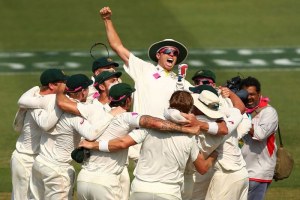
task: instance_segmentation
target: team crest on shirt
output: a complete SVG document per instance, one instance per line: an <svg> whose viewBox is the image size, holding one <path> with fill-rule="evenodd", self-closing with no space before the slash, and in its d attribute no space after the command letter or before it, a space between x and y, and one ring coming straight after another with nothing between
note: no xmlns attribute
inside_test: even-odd
<svg viewBox="0 0 300 200"><path fill-rule="evenodd" d="M157 79L161 77L159 73L157 72L153 74L153 76L156 80Z"/></svg>

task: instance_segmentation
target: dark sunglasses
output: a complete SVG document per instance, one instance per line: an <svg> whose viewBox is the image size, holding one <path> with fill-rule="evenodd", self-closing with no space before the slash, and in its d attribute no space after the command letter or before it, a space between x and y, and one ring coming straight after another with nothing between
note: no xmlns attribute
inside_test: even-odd
<svg viewBox="0 0 300 200"><path fill-rule="evenodd" d="M172 54L174 56L178 56L179 55L179 51L177 49L169 48L164 48L160 50L159 53L161 53L171 55Z"/></svg>
<svg viewBox="0 0 300 200"><path fill-rule="evenodd" d="M208 79L197 79L194 81L195 85L210 85L214 83L212 80Z"/></svg>

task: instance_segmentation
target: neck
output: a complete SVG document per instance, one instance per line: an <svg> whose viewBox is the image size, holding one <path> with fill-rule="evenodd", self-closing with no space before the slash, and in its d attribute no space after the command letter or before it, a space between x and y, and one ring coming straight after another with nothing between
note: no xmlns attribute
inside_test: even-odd
<svg viewBox="0 0 300 200"><path fill-rule="evenodd" d="M103 93L99 96L98 100L100 103L105 104L110 102L109 98Z"/></svg>

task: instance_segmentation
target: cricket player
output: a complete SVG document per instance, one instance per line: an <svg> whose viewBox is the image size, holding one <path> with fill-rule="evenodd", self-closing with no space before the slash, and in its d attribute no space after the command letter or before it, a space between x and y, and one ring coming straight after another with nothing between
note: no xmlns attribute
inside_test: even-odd
<svg viewBox="0 0 300 200"><path fill-rule="evenodd" d="M92 67L93 76L91 78L92 81L95 82L95 77L100 74L104 71L108 71L115 72L115 68L119 66L119 64L113 61L111 58L107 57L100 57L93 62ZM99 93L96 88L92 85L89 88L89 92L87 100L89 102L93 101L93 99L98 98L100 94ZM119 83L121 80L122 79L119 79Z"/></svg>
<svg viewBox="0 0 300 200"><path fill-rule="evenodd" d="M98 149L98 148L102 151L111 151L113 152L119 149L129 148L129 146L137 143L137 141L143 142L142 145L141 156L137 164L135 171L135 178L131 186L131 194L130 199L181 199L180 191L183 180L183 172L187 161L190 156L196 168L201 173L205 173L211 165L216 156L214 153L205 161L203 154L200 154L196 141L193 136L191 136L175 133L161 133L153 130L149 130L143 134L139 131L133 131L127 136L121 138L108 141L102 140L99 142L93 142L81 141L81 146ZM170 107L174 101L174 105L179 104L190 108L185 110L189 111L193 105L193 99L190 93L185 91L177 91L172 96L170 102ZM205 127L207 132L208 126Z"/></svg>
<svg viewBox="0 0 300 200"><path fill-rule="evenodd" d="M118 176L122 171L127 159L128 150L127 148L117 152L111 153L96 151L91 151L91 156L82 167L77 179L78 191L78 198L81 199L104 199L118 199L127 194L120 190L118 180ZM176 131L184 131L188 133L198 133L200 127L196 128L195 130L188 127L183 127L160 119L145 115L141 116L137 113L131 112L126 112L116 116L102 135L97 139L98 143L103 140L108 140L124 136L134 129L140 127L163 130ZM125 110L130 111L132 99L131 94L136 90L126 83L120 83L111 87L109 92L111 101L110 104L112 107L119 106L123 107ZM189 129L193 131L188 132Z"/></svg>
<svg viewBox="0 0 300 200"><path fill-rule="evenodd" d="M71 160L71 152L77 145L81 137L83 137L92 140L96 139L103 131L106 128L113 116L103 111L101 114L103 118L98 118L97 123L93 123L86 118L67 113L62 114L55 128L42 134L41 139L40 152L33 165L32 173L32 177L30 181L30 189L34 199L72 199L73 189L75 178L75 171L72 165L70 165ZM92 84L92 82L89 78L82 74L76 74L69 77L66 84L66 93L72 100L78 103L86 101L88 93L88 86ZM64 87L60 87L60 90L64 90Z"/></svg>
<svg viewBox="0 0 300 200"><path fill-rule="evenodd" d="M95 123L103 117L102 112L110 112L114 115L125 111L120 107L112 109L109 105L110 99L108 93L109 88L118 83L122 74L121 72L114 72L105 70L96 76L93 86L97 89L97 91L100 95L96 98L89 104L78 104L77 102L73 102L64 95L62 93L58 93L57 98L57 102L59 107L66 112L72 113L86 118L95 122ZM122 190L125 193L129 194L129 190L130 180L128 170L126 165L120 177Z"/></svg>
<svg viewBox="0 0 300 200"><path fill-rule="evenodd" d="M199 135L201 150L207 155L215 148L219 155L214 166L214 170L208 176L201 177L201 175L196 176L197 181L195 181L193 195L192 199L204 199L204 194L206 193L205 199L246 199L247 197L248 183L247 184L248 174L245 167L245 162L242 157L240 148L238 146L238 139L237 130L236 130L243 118L241 113L244 109L244 106L238 109L236 108L219 108L220 99L219 99L217 91L212 87L208 85L201 85L190 89L194 92L193 97L199 98L200 101L196 101L195 105L198 109L198 113L194 113L198 116L198 119L209 121L209 123L213 128L214 121L219 118L213 115L210 110L204 109L204 105L208 103L207 99L202 98L209 95L203 93L209 91L210 96L210 100L214 100L214 104L210 103L212 105L218 105L217 107L211 107L209 108L218 110L224 114L224 119L227 123L227 127L229 128L229 134L222 138L213 138L213 136L203 134ZM231 99L235 102L241 101L234 93L230 91ZM210 133L215 135L218 133L212 131ZM209 118L204 119L207 115ZM232 120L234 119L240 119L238 120ZM210 176L212 177L210 181Z"/></svg>
<svg viewBox="0 0 300 200"><path fill-rule="evenodd" d="M187 48L179 42L172 39L166 39L155 43L150 46L148 53L151 60L158 64L152 64L137 57L125 47L124 47L120 38L114 27L111 19L112 13L111 9L108 7L104 7L99 11L104 23L106 30L108 41L111 47L122 60L124 63L123 67L125 71L134 81L136 91L134 95L133 111L142 114L146 114L157 117L163 118L163 110L168 107L169 102L168 102L173 92L177 90L177 75L172 71L175 65L184 61L188 53ZM182 84L184 89L188 91L188 87L193 86L187 81L183 79ZM136 145L131 148L130 152L138 152L140 151L140 145ZM136 153L136 161L139 155L140 154Z"/></svg>
<svg viewBox="0 0 300 200"><path fill-rule="evenodd" d="M41 135L43 131L47 131L55 125L62 113L60 110L54 107L55 101L55 95L60 84L66 80L66 75L59 69L47 69L41 74L40 78L41 86L34 87L22 95L19 100L18 103L20 107L16 115L14 122L14 127L15 131L20 132L16 145L16 148L13 153L11 159L12 185L13 185L12 198L16 200L30 199L29 180L32 173L32 166L35 159L39 152ZM28 100L28 96L32 96L32 94L43 101L48 112L43 114L40 109L34 109L25 103L32 103ZM44 122L44 126L39 127L36 121L38 115Z"/></svg>

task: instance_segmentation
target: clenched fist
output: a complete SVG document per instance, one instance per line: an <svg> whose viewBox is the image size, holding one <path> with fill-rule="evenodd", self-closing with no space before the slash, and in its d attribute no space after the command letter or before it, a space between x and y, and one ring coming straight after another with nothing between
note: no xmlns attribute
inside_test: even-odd
<svg viewBox="0 0 300 200"><path fill-rule="evenodd" d="M112 14L112 12L110 8L108 7L103 7L99 12L103 20L110 19Z"/></svg>

